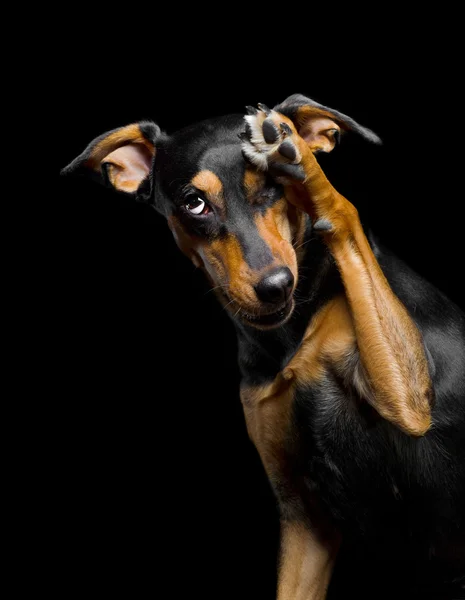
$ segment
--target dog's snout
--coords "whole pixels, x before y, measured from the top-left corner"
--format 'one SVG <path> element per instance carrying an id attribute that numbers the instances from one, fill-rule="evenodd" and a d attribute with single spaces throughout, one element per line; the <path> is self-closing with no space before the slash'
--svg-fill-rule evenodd
<path id="1" fill-rule="evenodd" d="M 294 276 L 288 267 L 279 267 L 279 268 L 266 275 L 255 287 L 255 291 L 259 300 L 267 303 L 280 304 L 288 300 L 293 288 L 294 282 Z"/>

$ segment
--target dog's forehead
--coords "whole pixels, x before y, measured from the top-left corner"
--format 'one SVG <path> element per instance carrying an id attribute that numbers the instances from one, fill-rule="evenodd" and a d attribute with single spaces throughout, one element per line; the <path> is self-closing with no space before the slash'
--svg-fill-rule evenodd
<path id="1" fill-rule="evenodd" d="M 234 199 L 239 200 L 244 196 L 244 181 L 247 165 L 242 153 L 240 144 L 233 143 L 229 144 L 223 144 L 207 148 L 200 158 L 198 165 L 197 172 L 192 179 L 192 183 L 199 180 L 199 174 L 209 173 L 211 177 L 203 179 L 206 183 L 211 181 L 211 185 L 203 186 L 202 191 L 209 195 L 214 195 L 218 188 L 222 189 L 220 195 L 226 200 L 233 201 Z"/>
<path id="2" fill-rule="evenodd" d="M 246 165 L 242 152 L 239 134 L 244 128 L 244 122 L 242 116 L 230 115 L 225 117 L 221 117 L 192 125 L 186 130 L 180 132 L 175 143 L 179 144 L 179 149 L 184 156 L 185 164 L 190 166 L 190 170 L 198 172 L 207 171 L 214 173 L 223 183 L 225 187 L 242 179 Z"/>
<path id="3" fill-rule="evenodd" d="M 240 178 L 242 179 L 246 166 L 245 158 L 243 157 L 240 143 L 226 143 L 211 147 L 207 147 L 201 156 L 198 164 L 199 170 L 208 170 L 214 173 L 226 183 L 231 179 L 231 183 Z"/>
<path id="4" fill-rule="evenodd" d="M 230 115 L 195 124 L 177 132 L 171 136 L 166 147 L 164 164 L 162 169 L 163 180 L 176 183 L 171 189 L 183 190 L 188 183 L 208 194 L 211 186 L 212 195 L 217 195 L 220 188 L 222 195 L 229 200 L 245 198 L 249 192 L 257 194 L 265 180 L 264 176 L 248 163 L 242 154 L 242 146 L 239 135 L 244 129 L 244 121 L 242 115 Z"/>

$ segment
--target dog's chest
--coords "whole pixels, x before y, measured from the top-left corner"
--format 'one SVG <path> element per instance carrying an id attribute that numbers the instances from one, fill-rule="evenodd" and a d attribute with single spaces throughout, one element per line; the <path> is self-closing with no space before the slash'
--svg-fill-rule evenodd
<path id="1" fill-rule="evenodd" d="M 355 345 L 355 336 L 349 312 L 344 297 L 339 297 L 329 302 L 312 321 L 298 350 L 286 366 L 270 383 L 255 387 L 242 387 L 241 395 L 248 432 L 259 453 L 268 476 L 275 490 L 294 487 L 295 441 L 298 425 L 295 421 L 294 403 L 297 389 L 317 387 L 345 357 L 352 352 Z M 322 396 L 320 399 L 323 404 L 327 400 Z M 327 398 L 330 404 L 333 399 Z"/>

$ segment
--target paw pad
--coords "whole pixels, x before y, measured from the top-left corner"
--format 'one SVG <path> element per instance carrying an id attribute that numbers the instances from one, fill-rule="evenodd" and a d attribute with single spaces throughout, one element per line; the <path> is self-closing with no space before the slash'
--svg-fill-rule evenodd
<path id="1" fill-rule="evenodd" d="M 295 161 L 297 153 L 294 145 L 291 141 L 286 139 L 286 140 L 281 143 L 278 149 L 278 152 L 283 156 L 291 161 Z"/>
<path id="2" fill-rule="evenodd" d="M 272 144 L 276 143 L 279 138 L 279 131 L 274 124 L 272 120 L 267 119 L 263 122 L 262 129 L 264 138 L 267 144 Z M 248 123 L 246 126 L 247 127 Z"/>
<path id="3" fill-rule="evenodd" d="M 239 135 L 242 142 L 242 148 L 245 158 L 262 170 L 270 170 L 273 174 L 302 181 L 305 177 L 303 169 L 300 165 L 301 155 L 297 145 L 297 134 L 290 125 L 283 120 L 283 116 L 263 104 L 258 104 L 258 109 L 247 105 L 246 110 L 247 114 L 244 118 L 245 122 L 245 131 Z"/>

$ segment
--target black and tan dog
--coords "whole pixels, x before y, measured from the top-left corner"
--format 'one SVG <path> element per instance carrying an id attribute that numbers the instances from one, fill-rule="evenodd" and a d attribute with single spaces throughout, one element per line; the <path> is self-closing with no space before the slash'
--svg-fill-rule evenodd
<path id="1" fill-rule="evenodd" d="M 332 150 L 343 132 L 354 131 L 373 143 L 379 141 L 376 135 L 346 116 L 297 94 L 272 110 L 261 104 L 245 116 L 231 115 L 196 124 L 167 136 L 152 122 L 137 123 L 102 135 L 65 169 L 65 173 L 83 172 L 152 205 L 165 216 L 180 249 L 204 271 L 235 323 L 239 347 L 239 363 L 242 376 L 241 396 L 249 434 L 256 446 L 279 503 L 283 529 L 278 591 L 279 600 L 324 599 L 340 547 L 358 561 L 361 580 L 368 564 L 383 564 L 385 579 L 395 580 L 398 565 L 407 565 L 413 584 L 398 590 L 395 597 L 413 597 L 418 581 L 434 571 L 441 581 L 455 581 L 451 599 L 460 597 L 465 566 L 465 316 L 444 295 L 364 234 L 355 207 L 332 187 L 313 155 Z M 446 585 L 436 598 L 449 598 Z M 383 582 L 371 598 L 382 597 Z"/>

